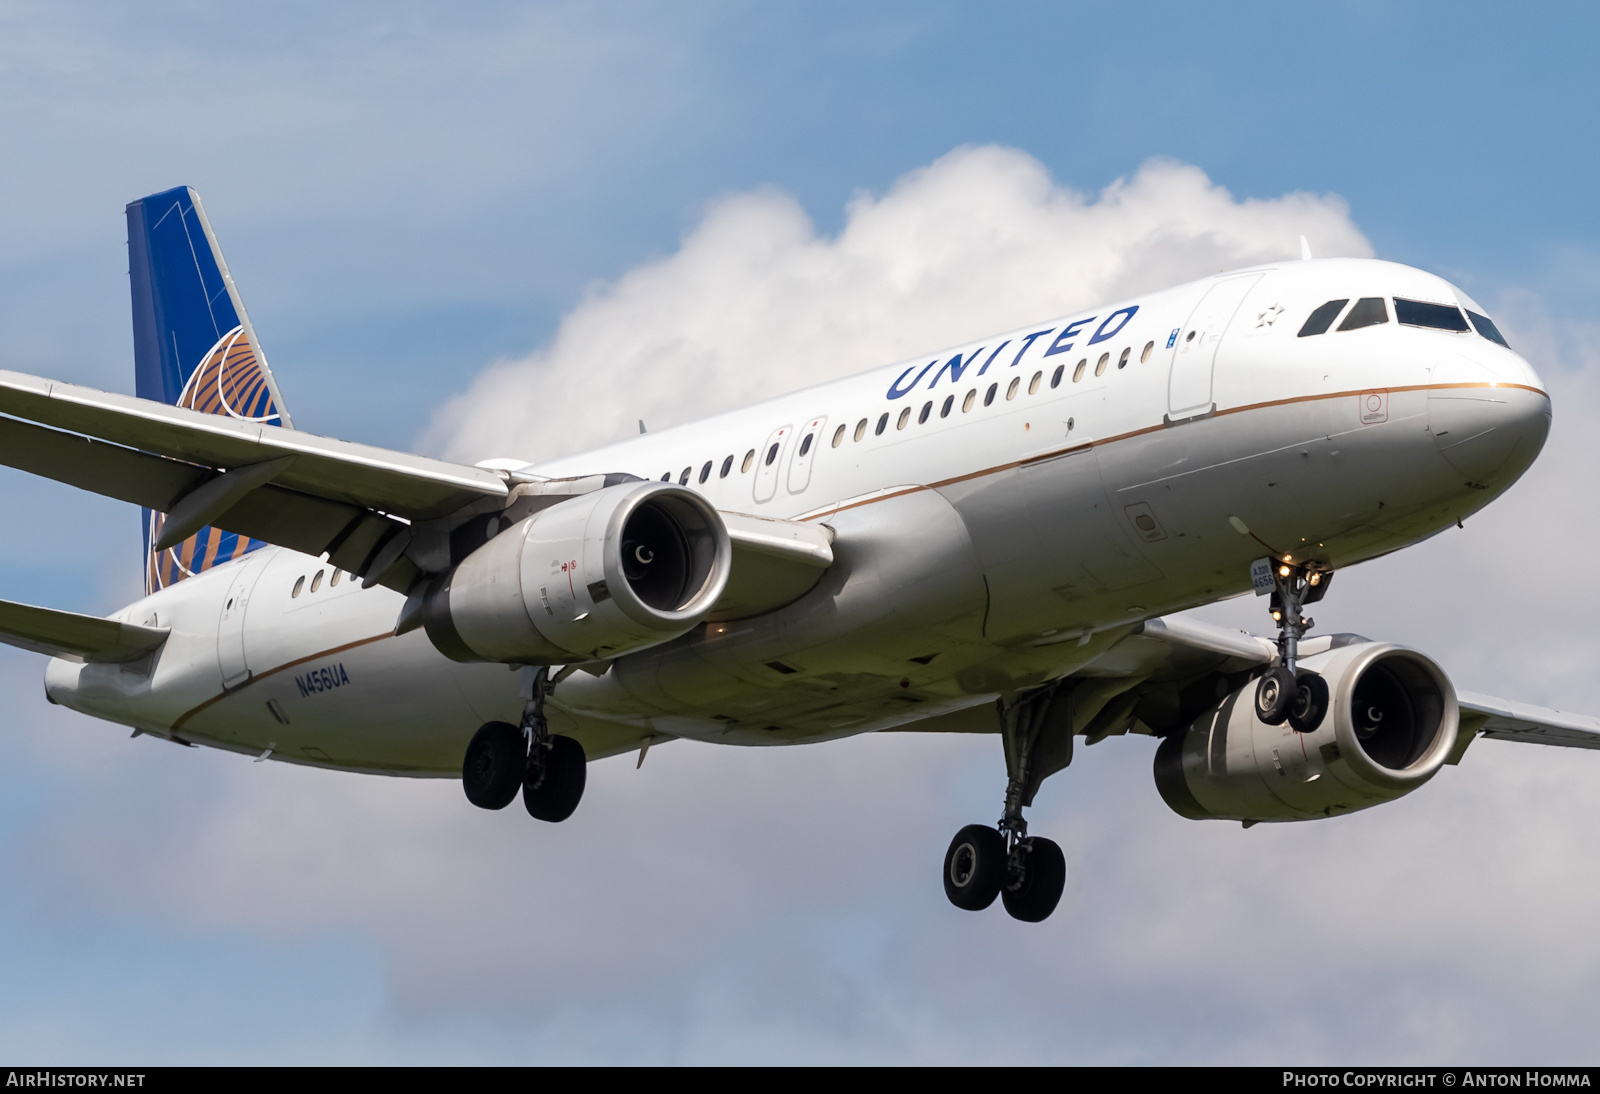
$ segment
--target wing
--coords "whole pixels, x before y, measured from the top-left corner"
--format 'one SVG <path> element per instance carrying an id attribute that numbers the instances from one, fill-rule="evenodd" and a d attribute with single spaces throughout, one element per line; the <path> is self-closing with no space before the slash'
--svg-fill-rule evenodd
<path id="1" fill-rule="evenodd" d="M 633 476 L 597 475 L 551 483 L 517 483 L 512 475 L 197 411 L 0 370 L 0 416 L 0 457 L 3 464 L 167 514 L 157 547 L 171 545 L 207 524 L 327 560 L 363 579 L 407 593 L 421 573 L 442 571 L 451 564 L 449 533 L 465 520 L 515 504 L 550 504 Z M 832 562 L 831 531 L 820 525 L 724 513 L 734 548 L 733 573 L 712 617 L 731 620 L 772 611 L 809 591 Z"/>
<path id="2" fill-rule="evenodd" d="M 169 633 L 167 628 L 141 626 L 85 615 L 0 600 L 0 642 L 32 651 L 79 662 L 130 662 L 149 655 L 165 642 Z"/>
<path id="3" fill-rule="evenodd" d="M 1458 692 L 1463 722 L 1476 721 L 1476 731 L 1486 737 L 1549 745 L 1594 749 L 1600 749 L 1600 719 L 1467 692 Z"/>

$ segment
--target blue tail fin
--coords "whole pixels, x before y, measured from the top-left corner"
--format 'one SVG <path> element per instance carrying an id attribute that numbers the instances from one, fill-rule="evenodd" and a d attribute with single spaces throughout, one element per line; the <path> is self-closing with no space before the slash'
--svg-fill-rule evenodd
<path id="1" fill-rule="evenodd" d="M 292 424 L 196 192 L 181 186 L 128 204 L 127 213 L 137 396 L 243 420 L 288 427 Z M 264 546 L 262 542 L 207 526 L 177 546 L 161 552 L 152 551 L 165 515 L 146 510 L 144 514 L 144 546 L 147 593 Z"/>

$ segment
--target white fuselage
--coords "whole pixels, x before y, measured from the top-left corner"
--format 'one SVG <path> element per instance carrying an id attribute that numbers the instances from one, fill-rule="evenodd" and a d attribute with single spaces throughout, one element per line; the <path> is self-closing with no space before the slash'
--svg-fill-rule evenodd
<path id="1" fill-rule="evenodd" d="M 647 733 L 746 744 L 818 740 L 982 710 L 998 696 L 1087 667 L 1144 619 L 1235 595 L 1249 587 L 1249 562 L 1271 552 L 1342 568 L 1428 537 L 1492 500 L 1532 463 L 1548 430 L 1549 402 L 1538 376 L 1518 354 L 1476 334 L 1388 323 L 1300 338 L 1309 311 L 1333 298 L 1400 297 L 1480 308 L 1439 277 L 1379 261 L 1326 260 L 1239 271 L 1032 326 L 590 452 L 527 466 L 525 474 L 554 477 L 619 472 L 683 483 L 725 511 L 821 522 L 833 528 L 835 562 L 812 591 L 786 608 L 752 619 L 705 624 L 666 644 L 618 658 L 604 675 L 575 673 L 553 695 L 558 715 L 617 729 L 619 742 Z M 46 689 L 55 702 L 168 737 L 344 769 L 458 775 L 465 743 L 484 720 L 518 718 L 517 676 L 502 665 L 457 664 L 435 651 L 421 630 L 393 636 L 402 597 L 381 587 L 365 590 L 316 559 L 269 547 L 144 598 L 114 618 L 172 628 L 152 662 L 125 666 L 51 662 Z"/>

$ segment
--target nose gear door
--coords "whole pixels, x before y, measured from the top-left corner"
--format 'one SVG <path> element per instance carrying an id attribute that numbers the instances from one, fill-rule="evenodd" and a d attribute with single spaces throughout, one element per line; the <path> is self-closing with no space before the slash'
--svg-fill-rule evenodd
<path id="1" fill-rule="evenodd" d="M 1219 281 L 1212 286 L 1191 314 L 1189 322 L 1180 333 L 1170 364 L 1168 422 L 1207 414 L 1214 406 L 1212 395 L 1213 367 L 1217 350 L 1229 324 L 1245 297 L 1263 275 L 1254 274 Z"/>

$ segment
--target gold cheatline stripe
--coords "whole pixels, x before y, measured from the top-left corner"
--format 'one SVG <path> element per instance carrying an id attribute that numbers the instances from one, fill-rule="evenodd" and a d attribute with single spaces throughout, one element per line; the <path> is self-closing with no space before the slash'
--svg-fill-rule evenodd
<path id="1" fill-rule="evenodd" d="M 842 506 L 799 519 L 809 521 L 822 519 L 844 511 L 892 499 L 922 490 L 935 490 L 959 483 L 1130 439 L 1172 427 L 1163 423 L 1096 440 L 1041 453 L 1010 462 Z M 1388 394 L 1419 391 L 1459 389 L 1511 389 L 1528 391 L 1548 398 L 1548 393 L 1533 386 L 1510 383 L 1475 382 L 1460 384 L 1432 384 L 1352 390 L 1272 400 L 1214 411 L 1205 417 L 1213 418 L 1274 407 L 1316 401 L 1353 397 L 1375 392 Z"/>
<path id="2" fill-rule="evenodd" d="M 221 700 L 237 693 L 261 680 L 304 663 L 344 652 L 351 649 L 393 637 L 392 631 L 361 639 L 290 661 L 258 674 L 254 674 L 246 681 L 231 691 L 225 690 L 181 715 L 172 725 L 173 731 L 177 731 L 191 718 Z"/>

